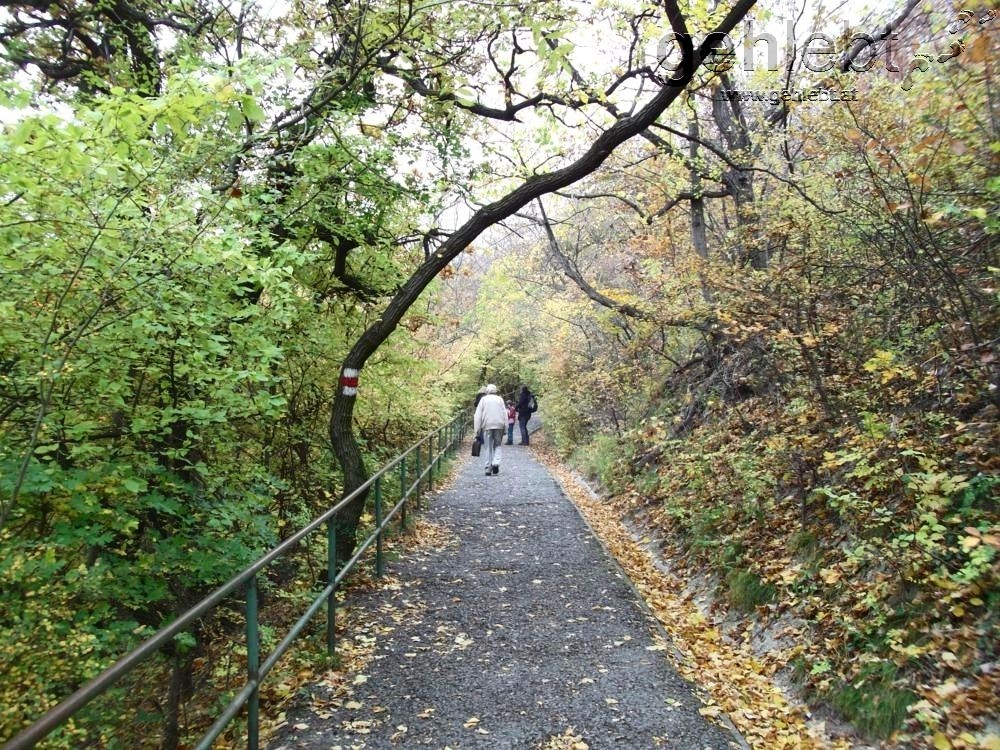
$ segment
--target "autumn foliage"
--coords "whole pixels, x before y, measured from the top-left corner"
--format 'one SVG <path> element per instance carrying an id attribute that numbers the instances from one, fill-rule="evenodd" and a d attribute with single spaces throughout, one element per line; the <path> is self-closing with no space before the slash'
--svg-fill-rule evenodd
<path id="1" fill-rule="evenodd" d="M 552 343 L 538 358 L 548 426 L 562 450 L 602 482 L 619 514 L 641 521 L 660 541 L 663 553 L 692 573 L 711 571 L 718 611 L 740 612 L 750 632 L 768 632 L 778 644 L 769 652 L 813 704 L 851 722 L 862 736 L 913 746 L 995 747 L 987 721 L 997 712 L 1000 527 L 998 516 L 998 324 L 995 207 L 1000 190 L 987 116 L 986 71 L 981 64 L 902 93 L 894 81 L 876 77 L 863 81 L 864 102 L 828 106 L 792 105 L 787 132 L 778 137 L 755 127 L 768 112 L 746 113 L 759 150 L 751 159 L 758 191 L 749 223 L 727 199 L 707 203 L 710 254 L 704 259 L 690 243 L 687 213 L 677 210 L 643 228 L 624 200 L 591 201 L 589 238 L 562 229 L 563 250 L 602 293 L 643 313 L 631 316 L 593 303 L 574 285 L 550 276 L 551 298 L 535 301 L 535 335 Z M 589 192 L 628 196 L 652 216 L 688 169 L 662 158 L 604 176 Z M 768 258 L 765 269 L 744 262 L 754 248 Z M 540 238 L 535 262 L 547 267 L 546 242 Z"/>

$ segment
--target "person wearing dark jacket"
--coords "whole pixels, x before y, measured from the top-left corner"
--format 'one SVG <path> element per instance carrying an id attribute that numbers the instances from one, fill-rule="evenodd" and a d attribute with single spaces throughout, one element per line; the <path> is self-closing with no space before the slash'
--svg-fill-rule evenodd
<path id="1" fill-rule="evenodd" d="M 527 424 L 531 416 L 537 409 L 537 403 L 535 395 L 531 392 L 527 385 L 523 385 L 516 405 L 519 426 L 521 438 L 521 445 L 529 445 L 529 436 L 527 428 Z"/>

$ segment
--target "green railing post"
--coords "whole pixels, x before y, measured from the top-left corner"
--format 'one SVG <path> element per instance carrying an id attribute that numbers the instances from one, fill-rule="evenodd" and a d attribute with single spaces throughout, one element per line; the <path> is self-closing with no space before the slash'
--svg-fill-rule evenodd
<path id="1" fill-rule="evenodd" d="M 383 547 L 383 535 L 382 526 L 383 516 L 381 482 L 381 475 L 375 479 L 374 490 L 375 522 L 377 531 L 376 544 L 375 567 L 377 576 L 382 577 L 384 570 Z"/>
<path id="2" fill-rule="evenodd" d="M 415 502 L 414 506 L 416 510 L 420 510 L 421 482 L 422 466 L 421 445 L 417 444 L 415 453 L 416 457 L 416 465 L 415 476 L 416 474 Z"/>
<path id="3" fill-rule="evenodd" d="M 326 631 L 328 656 L 333 657 L 335 653 L 336 639 L 335 629 L 336 623 L 336 587 L 332 587 L 327 599 L 327 614 Z M 327 585 L 331 585 L 336 577 L 336 526 L 335 522 L 336 516 L 334 516 L 327 521 L 327 543 L 328 549 L 327 572 Z"/>
<path id="4" fill-rule="evenodd" d="M 402 502 L 400 516 L 400 526 L 401 530 L 405 531 L 407 526 L 407 498 L 406 494 L 407 490 L 406 485 L 406 458 L 405 456 L 400 460 L 399 467 L 400 491 L 400 497 Z"/>
<path id="5" fill-rule="evenodd" d="M 247 678 L 249 684 L 255 684 L 247 703 L 247 744 L 248 750 L 259 750 L 259 688 L 256 684 L 259 679 L 260 656 L 257 585 L 257 578 L 254 574 L 247 583 L 246 603 Z"/>
<path id="6" fill-rule="evenodd" d="M 434 451 L 435 439 L 436 433 L 433 433 L 430 437 L 428 443 L 428 459 L 429 463 L 428 480 L 428 490 L 433 492 L 434 473 L 436 462 L 436 457 Z"/>

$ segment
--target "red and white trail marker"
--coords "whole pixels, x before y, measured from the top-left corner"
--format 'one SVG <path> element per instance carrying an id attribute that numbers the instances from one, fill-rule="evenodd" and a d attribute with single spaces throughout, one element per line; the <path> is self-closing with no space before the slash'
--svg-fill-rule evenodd
<path id="1" fill-rule="evenodd" d="M 357 393 L 357 389 L 359 381 L 359 370 L 351 368 L 344 368 L 340 378 L 340 383 L 343 388 L 343 394 L 347 396 L 355 396 Z"/>

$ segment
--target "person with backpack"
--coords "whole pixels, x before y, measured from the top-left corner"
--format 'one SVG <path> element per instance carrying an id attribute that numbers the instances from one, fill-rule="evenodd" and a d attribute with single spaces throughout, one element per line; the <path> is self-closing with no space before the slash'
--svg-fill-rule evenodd
<path id="1" fill-rule="evenodd" d="M 521 437 L 521 445 L 529 445 L 529 436 L 527 428 L 527 424 L 530 419 L 532 414 L 538 409 L 536 397 L 530 390 L 527 385 L 523 385 L 516 405 L 517 415 Z"/>
<path id="2" fill-rule="evenodd" d="M 499 473 L 503 435 L 507 422 L 507 408 L 502 397 L 497 394 L 497 389 L 495 385 L 489 384 L 475 411 L 473 428 L 476 433 L 482 431 L 483 439 L 483 452 L 486 458 L 485 467 L 485 475 L 495 475 Z"/>
<path id="3" fill-rule="evenodd" d="M 482 386 L 477 392 L 474 401 L 474 410 L 478 407 L 479 402 L 486 393 L 486 386 Z"/>

